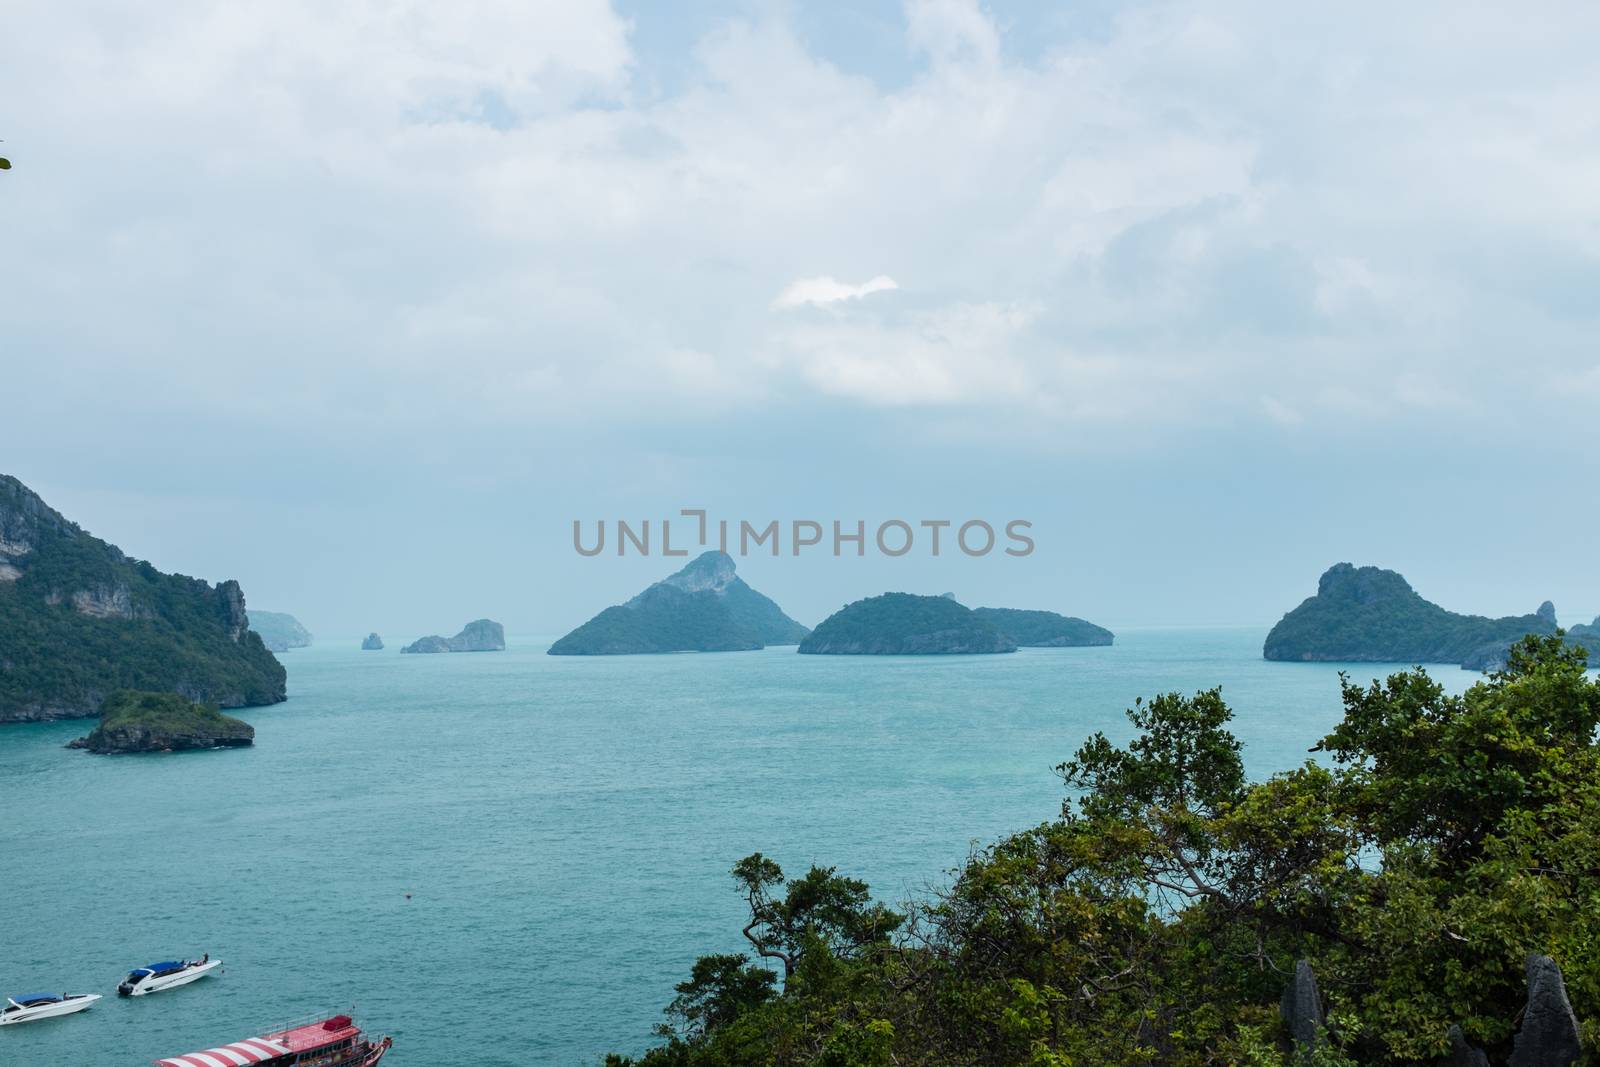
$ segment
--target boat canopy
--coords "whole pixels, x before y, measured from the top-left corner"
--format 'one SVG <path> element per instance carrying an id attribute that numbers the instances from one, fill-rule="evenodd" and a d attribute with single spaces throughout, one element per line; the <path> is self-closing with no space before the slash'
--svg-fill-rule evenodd
<path id="1" fill-rule="evenodd" d="M 291 1049 L 280 1041 L 257 1037 L 252 1037 L 229 1045 L 156 1061 L 157 1067 L 243 1067 L 289 1054 Z"/>
<path id="2" fill-rule="evenodd" d="M 26 1007 L 38 1004 L 59 1002 L 63 1000 L 62 995 L 51 993 L 35 993 L 8 998 L 20 1006 Z"/>
<path id="3" fill-rule="evenodd" d="M 183 961 L 163 961 L 165 962 L 152 963 L 145 966 L 142 970 L 157 973 L 180 969 L 186 965 Z"/>

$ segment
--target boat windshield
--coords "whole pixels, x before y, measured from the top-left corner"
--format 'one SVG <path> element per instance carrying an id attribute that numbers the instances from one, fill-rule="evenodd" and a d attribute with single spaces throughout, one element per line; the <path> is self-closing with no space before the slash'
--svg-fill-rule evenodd
<path id="1" fill-rule="evenodd" d="M 152 972 L 142 969 L 130 972 L 126 980 L 131 983 L 136 983 Z"/>

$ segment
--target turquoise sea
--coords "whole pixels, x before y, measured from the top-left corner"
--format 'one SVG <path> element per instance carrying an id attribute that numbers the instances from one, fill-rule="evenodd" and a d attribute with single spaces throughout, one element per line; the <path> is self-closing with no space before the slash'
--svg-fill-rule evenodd
<path id="1" fill-rule="evenodd" d="M 760 849 L 797 874 L 816 862 L 868 879 L 881 897 L 901 901 L 943 881 L 973 846 L 1053 817 L 1063 794 L 1052 769 L 1095 729 L 1125 739 L 1124 709 L 1139 695 L 1222 686 L 1254 776 L 1297 765 L 1339 716 L 1337 665 L 1265 663 L 1259 656 L 1264 629 L 1120 630 L 1116 646 L 949 658 L 801 657 L 792 651 L 588 659 L 545 656 L 546 641 L 515 641 L 505 654 L 413 656 L 358 651 L 356 638 L 287 653 L 290 702 L 238 713 L 258 728 L 253 749 L 105 758 L 61 747 L 88 729 L 87 721 L 0 727 L 0 992 L 64 991 L 108 994 L 86 1014 L 0 1029 L 0 1064 L 9 1067 L 128 1067 L 254 1035 L 297 1017 L 352 1008 L 368 1029 L 396 1037 L 387 1066 L 591 1064 L 607 1050 L 638 1052 L 697 954 L 740 949 L 741 902 L 726 872 L 737 858 Z M 225 958 L 224 973 L 164 994 L 118 1001 L 113 986 L 133 965 L 206 952 Z M 1478 677 L 1447 665 L 1436 676 L 1457 691 Z M 1395 668 L 1367 664 L 1348 668 L 1361 681 Z"/>

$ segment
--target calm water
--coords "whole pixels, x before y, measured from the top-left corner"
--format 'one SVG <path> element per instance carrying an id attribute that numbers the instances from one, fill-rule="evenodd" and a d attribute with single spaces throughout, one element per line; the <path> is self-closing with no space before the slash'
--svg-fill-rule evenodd
<path id="1" fill-rule="evenodd" d="M 1125 738 L 1124 708 L 1138 695 L 1223 685 L 1252 775 L 1293 766 L 1338 717 L 1337 666 L 1265 663 L 1258 657 L 1263 630 L 1121 632 L 1116 647 L 954 658 L 801 657 L 790 651 L 590 659 L 543 656 L 544 642 L 517 642 L 504 654 L 415 656 L 357 651 L 357 639 L 288 653 L 291 701 L 240 713 L 258 728 L 254 749 L 159 756 L 97 757 L 60 747 L 88 729 L 85 721 L 0 728 L 0 991 L 69 990 L 109 995 L 84 1015 L 0 1029 L 0 1066 L 125 1067 L 238 1039 L 312 1012 L 351 1009 L 371 1029 L 396 1035 L 387 1066 L 590 1064 L 606 1050 L 639 1051 L 696 954 L 740 949 L 741 901 L 726 873 L 736 859 L 759 848 L 797 874 L 813 862 L 840 866 L 894 901 L 942 879 L 972 845 L 1052 817 L 1062 794 L 1051 769 L 1094 729 Z M 168 993 L 121 1002 L 109 994 L 132 965 L 207 952 L 226 959 L 225 973 Z M 1436 674 L 1456 690 L 1476 677 L 1449 666 Z M 470 1036 L 489 1044 L 469 1054 L 460 1043 Z M 1353 667 L 1363 681 L 1385 668 Z"/>

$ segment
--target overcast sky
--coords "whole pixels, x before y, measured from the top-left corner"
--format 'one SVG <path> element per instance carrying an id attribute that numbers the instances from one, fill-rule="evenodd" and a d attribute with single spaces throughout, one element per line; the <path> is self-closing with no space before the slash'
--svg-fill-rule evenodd
<path id="1" fill-rule="evenodd" d="M 671 569 L 671 561 L 577 557 L 572 519 L 659 519 L 691 506 L 734 520 L 1029 519 L 1034 555 L 748 558 L 740 572 L 809 625 L 848 600 L 889 589 L 957 593 L 965 602 L 1053 608 L 1111 624 L 1272 623 L 1336 560 L 1394 566 L 1446 607 L 1490 614 L 1527 612 L 1549 596 L 1568 624 L 1600 613 L 1600 342 L 1600 4 L 1043 3 L 487 2 L 22 2 L 9 5 L 0 46 L 0 137 L 15 169 L 0 175 L 0 464 L 95 533 L 167 569 L 242 581 L 250 605 L 294 612 L 316 632 L 408 638 L 488 614 L 522 635 L 556 635 Z"/>

